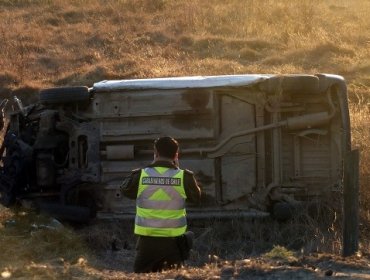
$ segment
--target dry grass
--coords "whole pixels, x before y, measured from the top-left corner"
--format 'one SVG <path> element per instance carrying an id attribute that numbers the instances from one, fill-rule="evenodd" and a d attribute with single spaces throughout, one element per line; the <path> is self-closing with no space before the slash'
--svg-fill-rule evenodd
<path id="1" fill-rule="evenodd" d="M 366 11 L 370 9 L 368 1 L 325 1 L 252 1 L 228 1 L 228 5 L 221 1 L 143 1 L 139 0 L 123 1 L 1 1 L 0 50 L 0 67 L 5 71 L 3 75 L 16 77 L 16 84 L 8 80 L 8 86 L 12 88 L 25 85 L 38 86 L 84 84 L 90 85 L 100 79 L 210 74 L 306 72 L 332 72 L 358 78 L 366 80 L 365 74 L 369 64 L 369 41 Z"/>
<path id="2" fill-rule="evenodd" d="M 73 1 L 63 0 L 0 0 L 0 93 L 1 97 L 20 96 L 31 102 L 39 88 L 55 85 L 91 85 L 95 82 L 103 79 L 250 73 L 310 73 L 327 72 L 343 75 L 348 82 L 352 128 L 353 146 L 361 148 L 361 229 L 361 251 L 369 251 L 370 230 L 370 168 L 368 164 L 370 157 L 369 103 L 370 81 L 370 2 L 366 0 L 291 1 L 253 0 L 210 1 L 190 0 L 173 1 L 165 0 L 77 0 Z M 339 254 L 341 247 L 341 222 L 340 210 L 333 211 L 323 223 L 304 214 L 285 224 L 272 223 L 268 226 L 255 222 L 251 224 L 232 221 L 228 227 L 212 223 L 195 229 L 198 237 L 195 251 L 191 261 L 194 265 L 209 264 L 202 272 L 196 269 L 177 273 L 178 279 L 189 279 L 198 274 L 200 279 L 206 279 L 216 258 L 242 259 L 248 256 L 270 251 L 273 245 L 281 245 L 288 249 L 306 253 L 320 251 Z M 43 274 L 44 278 L 52 278 L 59 273 L 67 273 L 68 277 L 80 277 L 81 273 L 92 278 L 103 275 L 78 261 L 79 255 L 88 258 L 85 244 L 94 244 L 103 252 L 110 252 L 113 231 L 119 246 L 124 247 L 126 242 L 131 249 L 135 240 L 126 240 L 119 236 L 126 235 L 120 228 L 96 228 L 82 233 L 84 240 L 69 230 L 49 234 L 47 229 L 39 229 L 32 234 L 29 228 L 23 228 L 20 233 L 8 225 L 1 228 L 1 268 L 7 267 L 15 275 L 23 273 L 20 268 L 26 264 L 28 276 L 37 274 L 54 259 L 57 265 Z M 20 220 L 25 225 L 32 223 L 31 219 L 0 209 L 1 224 L 13 219 Z M 126 250 L 127 256 L 132 256 L 132 251 Z M 119 266 L 119 255 L 114 265 Z M 109 259 L 108 253 L 100 257 Z"/>
<path id="3" fill-rule="evenodd" d="M 50 218 L 30 213 L 19 211 L 0 208 L 0 242 L 1 246 L 0 255 L 0 273 L 2 273 L 2 278 L 7 278 L 3 275 L 9 275 L 16 278 L 28 279 L 34 277 L 44 277 L 48 279 L 58 277 L 67 277 L 77 274 L 84 274 L 82 267 L 87 263 L 87 259 L 94 260 L 90 255 L 90 251 L 83 239 L 74 233 L 73 230 L 62 225 L 57 221 Z"/>

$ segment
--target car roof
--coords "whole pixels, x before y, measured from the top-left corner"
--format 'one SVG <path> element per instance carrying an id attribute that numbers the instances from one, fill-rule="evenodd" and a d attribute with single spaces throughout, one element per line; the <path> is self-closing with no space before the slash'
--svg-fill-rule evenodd
<path id="1" fill-rule="evenodd" d="M 93 86 L 93 91 L 106 91 L 129 90 L 165 89 L 180 89 L 203 88 L 233 87 L 248 86 L 265 80 L 274 75 L 250 75 L 247 74 L 243 75 L 230 75 L 208 76 L 194 76 L 174 77 L 158 78 L 138 79 L 116 80 L 106 80 L 95 83 Z"/>

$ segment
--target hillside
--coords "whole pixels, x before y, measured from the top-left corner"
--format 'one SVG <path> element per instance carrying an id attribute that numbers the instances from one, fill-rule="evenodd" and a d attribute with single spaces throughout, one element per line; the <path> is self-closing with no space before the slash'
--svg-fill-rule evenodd
<path id="1" fill-rule="evenodd" d="M 254 225 L 254 231 L 233 225 L 227 230 L 222 227 L 205 232 L 204 238 L 213 242 L 208 246 L 197 245 L 200 253 L 193 256 L 191 264 L 196 267 L 177 272 L 146 276 L 152 279 L 231 279 L 247 279 L 250 275 L 255 279 L 299 276 L 305 279 L 314 279 L 334 270 L 349 278 L 368 279 L 367 263 L 370 250 L 370 192 L 367 186 L 370 182 L 370 133 L 368 126 L 370 119 L 369 103 L 370 91 L 370 2 L 366 0 L 310 0 L 294 1 L 250 0 L 210 1 L 192 0 L 173 1 L 169 0 L 74 0 L 0 0 L 0 99 L 17 96 L 27 103 L 37 100 L 38 89 L 54 86 L 91 85 L 101 80 L 192 75 L 244 74 L 263 73 L 332 73 L 344 76 L 348 84 L 351 118 L 353 146 L 361 149 L 361 196 L 360 255 L 347 260 L 337 257 L 341 249 L 341 224 L 333 224 L 332 228 L 320 229 L 313 220 L 296 221 L 286 225 L 272 225 L 275 235 L 267 234 L 271 229 L 258 224 Z M 46 279 L 69 277 L 96 279 L 132 279 L 131 269 L 133 250 L 120 250 L 117 254 L 110 251 L 111 233 L 126 235 L 131 232 L 128 228 L 95 226 L 75 231 L 66 228 L 56 234 L 39 227 L 29 229 L 30 225 L 49 224 L 46 220 L 0 208 L 0 272 L 3 278 L 9 273 L 16 278 L 42 277 Z M 312 245 L 311 250 L 277 258 L 264 255 L 279 245 L 287 246 L 287 239 L 293 238 L 302 233 L 302 240 Z M 244 248 L 248 255 L 238 249 L 240 239 L 225 242 L 222 237 L 241 231 L 246 232 L 249 239 Z M 134 247 L 134 240 L 129 237 L 125 240 L 117 236 L 119 247 Z M 37 242 L 41 242 L 39 248 L 32 247 Z M 64 244 L 66 235 L 71 238 Z M 90 249 L 95 246 L 99 252 Z M 302 227 L 305 222 L 309 227 Z"/>
<path id="2" fill-rule="evenodd" d="M 119 1 L 49 1 L 45 0 L 31 1 L 24 0 L 12 1 L 1 0 L 1 9 L 0 84 L 3 93 L 28 87 L 35 89 L 52 85 L 89 85 L 102 79 L 158 77 L 169 76 L 251 73 L 336 73 L 345 76 L 351 85 L 358 90 L 369 85 L 369 22 L 367 15 L 369 3 L 363 0 L 347 1 L 291 1 L 230 1 L 226 4 L 222 1 L 168 1 L 164 0 L 148 1 L 143 0 Z"/>

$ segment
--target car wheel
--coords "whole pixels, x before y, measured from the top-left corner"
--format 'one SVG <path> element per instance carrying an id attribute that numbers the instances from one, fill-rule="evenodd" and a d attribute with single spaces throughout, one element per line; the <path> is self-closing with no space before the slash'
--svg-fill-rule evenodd
<path id="1" fill-rule="evenodd" d="M 273 218 L 279 221 L 284 221 L 288 220 L 293 217 L 293 213 L 295 212 L 295 207 L 292 205 L 288 203 L 284 202 L 278 202 L 273 205 L 272 214 Z"/>
<path id="2" fill-rule="evenodd" d="M 79 102 L 85 102 L 90 100 L 90 93 L 88 87 L 84 86 L 78 86 L 74 87 L 68 87 L 50 88 L 44 89 L 40 91 L 40 102 L 43 104 L 59 104 Z"/>
<path id="3" fill-rule="evenodd" d="M 284 94 L 300 95 L 315 94 L 320 94 L 319 85 L 319 79 L 317 76 L 309 75 L 282 75 L 280 76 L 275 76 L 270 78 L 266 80 L 260 84 L 260 89 L 270 94 L 275 94 L 279 93 Z"/>

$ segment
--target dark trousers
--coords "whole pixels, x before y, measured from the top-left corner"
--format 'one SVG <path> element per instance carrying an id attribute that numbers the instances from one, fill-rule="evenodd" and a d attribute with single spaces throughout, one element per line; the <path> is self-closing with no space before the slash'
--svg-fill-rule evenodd
<path id="1" fill-rule="evenodd" d="M 136 249 L 137 250 L 134 265 L 134 272 L 138 273 L 157 272 L 167 269 L 181 266 L 183 262 L 182 251 L 181 253 L 177 237 L 159 237 L 139 236 L 138 239 Z"/>

